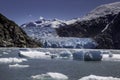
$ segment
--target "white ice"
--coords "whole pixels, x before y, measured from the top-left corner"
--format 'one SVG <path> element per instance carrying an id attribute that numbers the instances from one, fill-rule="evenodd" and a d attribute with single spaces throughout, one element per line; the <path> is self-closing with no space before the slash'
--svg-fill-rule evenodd
<path id="1" fill-rule="evenodd" d="M 83 38 L 69 37 L 70 38 L 62 37 L 50 38 L 52 37 L 48 38 L 43 38 L 39 41 L 43 44 L 44 47 L 51 48 L 91 48 L 91 49 L 96 47 L 97 45 L 97 44 L 93 39 L 89 38 Z"/>
<path id="2" fill-rule="evenodd" d="M 3 52 L 3 54 L 9 54 L 7 52 Z"/>
<path id="3" fill-rule="evenodd" d="M 103 56 L 102 60 L 105 61 L 120 61 L 120 54 L 112 54 L 111 58 L 109 55 L 111 54 L 103 54 Z"/>
<path id="4" fill-rule="evenodd" d="M 20 51 L 20 55 L 21 55 L 25 57 L 36 59 L 47 59 L 51 58 L 50 53 L 51 52 L 46 52 L 34 51 Z"/>
<path id="5" fill-rule="evenodd" d="M 28 65 L 24 65 L 16 64 L 12 64 L 14 65 L 9 65 L 9 68 L 26 68 L 30 66 Z"/>
<path id="6" fill-rule="evenodd" d="M 86 76 L 78 80 L 120 80 L 120 78 L 109 77 L 99 76 L 93 75 L 89 75 L 91 76 Z"/>
<path id="7" fill-rule="evenodd" d="M 13 58 L 9 57 L 11 58 L 0 58 L 0 63 L 20 63 L 24 61 L 27 61 L 27 59 L 21 58 Z"/>
<path id="8" fill-rule="evenodd" d="M 47 72 L 49 73 L 37 75 L 33 76 L 31 76 L 32 79 L 39 80 L 68 80 L 68 77 L 65 75 L 60 73 L 52 72 Z"/>

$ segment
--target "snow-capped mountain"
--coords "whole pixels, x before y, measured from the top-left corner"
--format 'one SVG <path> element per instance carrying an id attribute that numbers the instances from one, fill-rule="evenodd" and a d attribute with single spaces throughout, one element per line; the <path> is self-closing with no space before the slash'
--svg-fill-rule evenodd
<path id="1" fill-rule="evenodd" d="M 56 19 L 51 20 L 47 20 L 41 17 L 39 20 L 33 22 L 29 22 L 22 25 L 21 28 L 25 30 L 26 32 L 30 37 L 39 39 L 45 37 L 57 37 L 58 36 L 56 31 L 55 28 L 59 28 L 61 26 L 65 25 L 64 21 Z"/>
<path id="2" fill-rule="evenodd" d="M 79 19 L 80 21 L 80 18 L 72 19 L 67 21 L 63 20 L 56 19 L 56 18 L 52 20 L 47 20 L 42 17 L 40 17 L 40 19 L 36 21 L 26 23 L 22 25 L 21 26 L 22 29 L 31 37 L 35 39 L 36 37 L 38 39 L 46 37 L 58 37 L 59 36 L 56 31 L 56 29 L 60 28 L 60 27 L 72 24 L 78 21 Z"/>
<path id="3" fill-rule="evenodd" d="M 89 20 L 99 18 L 99 17 L 103 17 L 107 15 L 115 15 L 119 13 L 120 11 L 120 2 L 116 2 L 114 3 L 106 4 L 99 6 L 86 15 L 80 20 Z"/>

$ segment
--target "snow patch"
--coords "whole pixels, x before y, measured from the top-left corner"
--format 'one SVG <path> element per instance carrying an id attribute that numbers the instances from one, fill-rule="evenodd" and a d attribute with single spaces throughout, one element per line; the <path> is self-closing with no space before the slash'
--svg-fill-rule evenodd
<path id="1" fill-rule="evenodd" d="M 68 77 L 65 75 L 60 73 L 52 72 L 47 72 L 49 73 L 39 75 L 31 76 L 32 79 L 39 80 L 68 80 Z"/>
<path id="2" fill-rule="evenodd" d="M 73 24 L 78 21 L 80 21 L 80 18 L 75 18 L 77 19 L 72 19 L 64 22 L 67 23 L 65 24 L 69 25 Z"/>
<path id="3" fill-rule="evenodd" d="M 120 78 L 108 77 L 99 76 L 93 75 L 89 75 L 91 76 L 87 76 L 80 79 L 78 80 L 120 80 Z"/>

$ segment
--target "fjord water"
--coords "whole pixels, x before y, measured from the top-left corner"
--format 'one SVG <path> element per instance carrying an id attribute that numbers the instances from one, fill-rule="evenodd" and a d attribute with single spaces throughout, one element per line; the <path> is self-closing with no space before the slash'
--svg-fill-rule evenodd
<path id="1" fill-rule="evenodd" d="M 113 80 L 120 80 L 120 70 L 119 72 L 120 66 L 120 62 L 118 61 L 94 61 L 96 62 L 92 61 L 87 62 L 85 61 L 79 61 L 68 59 L 37 59 L 23 58 L 25 59 L 18 57 L 19 49 L 1 49 L 0 52 L 0 80 L 65 80 L 63 79 L 42 79 L 44 78 L 38 79 L 33 79 L 32 76 L 44 74 L 49 73 L 47 72 L 59 73 L 63 74 L 69 78 L 68 80 L 78 80 L 82 78 L 83 77 L 91 75 L 103 76 L 108 77 L 110 76 L 116 78 L 118 79 L 110 79 Z M 20 65 L 28 65 L 27 67 L 23 66 L 23 67 L 18 66 Z M 16 65 L 14 64 L 19 64 L 16 66 L 12 66 L 12 67 L 9 65 Z M 85 79 L 88 80 L 93 80 L 91 79 Z M 102 79 L 105 80 L 110 80 L 108 79 Z M 118 50 L 117 52 L 119 52 Z M 99 76 L 98 79 L 99 80 Z M 2 61 L 3 60 L 5 61 Z"/>

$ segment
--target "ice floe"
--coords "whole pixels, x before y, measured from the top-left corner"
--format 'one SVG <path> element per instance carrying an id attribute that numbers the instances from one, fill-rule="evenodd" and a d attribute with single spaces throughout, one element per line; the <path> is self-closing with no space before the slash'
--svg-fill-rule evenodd
<path id="1" fill-rule="evenodd" d="M 105 61 L 120 61 L 120 54 L 103 54 L 103 56 L 102 60 Z"/>
<path id="2" fill-rule="evenodd" d="M 27 59 L 21 58 L 13 58 L 9 57 L 11 58 L 0 58 L 0 63 L 20 63 L 24 61 L 27 61 Z"/>
<path id="3" fill-rule="evenodd" d="M 51 52 L 46 52 L 34 51 L 20 51 L 19 56 L 31 58 L 36 59 L 47 59 L 51 58 L 50 53 Z"/>
<path id="4" fill-rule="evenodd" d="M 7 52 L 3 52 L 3 54 L 9 54 Z"/>
<path id="5" fill-rule="evenodd" d="M 53 72 L 49 72 L 45 74 L 43 74 L 32 76 L 30 77 L 34 80 L 68 80 L 68 77 L 66 75 L 59 73 Z"/>
<path id="6" fill-rule="evenodd" d="M 12 64 L 14 65 L 9 65 L 9 68 L 26 68 L 30 66 L 28 65 L 24 65 L 16 64 Z"/>
<path id="7" fill-rule="evenodd" d="M 78 80 L 120 80 L 120 78 L 109 77 L 99 76 L 93 75 L 89 75 L 91 76 L 86 76 Z"/>

